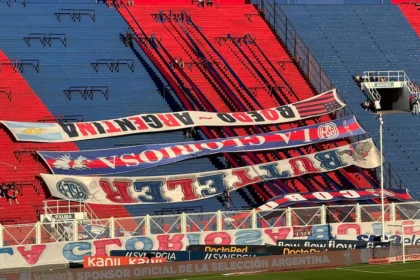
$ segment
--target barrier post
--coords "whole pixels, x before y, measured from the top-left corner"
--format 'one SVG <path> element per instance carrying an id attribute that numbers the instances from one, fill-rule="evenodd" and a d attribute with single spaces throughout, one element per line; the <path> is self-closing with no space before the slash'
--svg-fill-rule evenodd
<path id="1" fill-rule="evenodd" d="M 35 243 L 37 244 L 41 244 L 42 243 L 41 240 L 42 242 L 41 237 L 41 223 L 39 222 L 38 221 L 35 225 L 36 241 Z"/>
<path id="2" fill-rule="evenodd" d="M 114 217 L 110 217 L 109 222 L 109 228 L 110 234 L 110 238 L 115 238 L 115 222 Z"/>
<path id="3" fill-rule="evenodd" d="M 75 220 L 73 220 L 73 241 L 78 241 L 78 222 L 75 218 Z"/>
<path id="4" fill-rule="evenodd" d="M 181 215 L 180 219 L 181 225 L 181 233 L 186 233 L 187 231 L 187 215 L 184 211 Z"/>
<path id="5" fill-rule="evenodd" d="M 217 225 L 217 231 L 221 231 L 223 228 L 223 224 L 222 213 L 219 209 L 216 213 Z"/>
<path id="6" fill-rule="evenodd" d="M 151 231 L 150 224 L 150 215 L 148 214 L 146 214 L 145 219 L 145 235 L 149 235 Z"/>
<path id="7" fill-rule="evenodd" d="M 253 229 L 257 229 L 257 213 L 255 209 L 255 207 L 251 212 L 251 228 Z"/>
<path id="8" fill-rule="evenodd" d="M 393 201 L 390 205 L 390 221 L 395 222 L 396 220 L 396 209 L 395 204 Z"/>
<path id="9" fill-rule="evenodd" d="M 361 216 L 361 207 L 359 203 L 357 203 L 356 206 L 356 223 L 360 223 L 362 222 L 361 219 L 362 221 Z"/>
<path id="10" fill-rule="evenodd" d="M 0 248 L 2 248 L 4 243 L 4 237 L 3 230 L 3 226 L 4 225 L 0 224 Z"/>
<path id="11" fill-rule="evenodd" d="M 287 227 L 291 227 L 293 226 L 292 219 L 292 210 L 289 206 L 286 210 L 286 225 Z"/>
<path id="12" fill-rule="evenodd" d="M 327 223 L 326 214 L 326 206 L 324 205 L 322 205 L 320 209 L 321 211 L 321 219 L 320 223 L 322 224 L 326 224 Z"/>

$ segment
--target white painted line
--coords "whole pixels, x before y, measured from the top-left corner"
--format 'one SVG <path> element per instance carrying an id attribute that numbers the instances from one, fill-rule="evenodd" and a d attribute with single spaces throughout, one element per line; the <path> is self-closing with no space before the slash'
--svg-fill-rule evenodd
<path id="1" fill-rule="evenodd" d="M 231 273 L 221 274 L 224 276 L 228 276 L 243 275 L 248 275 L 260 273 L 268 272 L 270 271 L 264 270 L 262 271 L 255 271 L 241 272 L 237 272 Z"/>
<path id="2" fill-rule="evenodd" d="M 335 268 L 338 270 L 350 271 L 359 272 L 367 273 L 378 274 L 382 274 L 383 272 L 366 271 L 364 270 L 351 269 L 349 268 L 350 269 L 342 268 Z"/>
<path id="3" fill-rule="evenodd" d="M 352 271 L 359 272 L 367 273 L 378 274 L 399 273 L 410 272 L 416 271 L 420 271 L 420 269 L 405 270 L 387 271 L 374 271 L 362 270 L 341 268 L 335 268 L 338 270 Z"/>
<path id="4" fill-rule="evenodd" d="M 405 264 L 401 262 L 395 262 L 393 263 L 388 264 L 372 265 L 367 264 L 359 265 L 354 265 L 348 266 L 352 268 L 368 267 L 372 267 L 385 266 L 400 265 L 404 265 Z M 405 263 L 406 264 L 415 263 L 420 262 L 420 261 L 409 261 Z"/>
<path id="5" fill-rule="evenodd" d="M 181 279 L 182 280 L 190 280 L 203 279 L 207 279 L 212 278 L 210 279 L 224 278 L 228 276 L 218 275 L 214 275 L 214 276 L 198 277 L 193 278 L 189 278 Z"/>

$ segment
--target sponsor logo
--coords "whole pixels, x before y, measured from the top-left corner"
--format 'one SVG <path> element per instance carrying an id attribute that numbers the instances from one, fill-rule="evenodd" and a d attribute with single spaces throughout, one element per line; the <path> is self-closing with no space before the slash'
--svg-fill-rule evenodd
<path id="1" fill-rule="evenodd" d="M 213 252 L 232 253 L 247 253 L 248 251 L 248 246 L 242 248 L 233 246 L 219 247 L 217 247 L 205 246 L 204 252 Z"/>
<path id="2" fill-rule="evenodd" d="M 258 255 L 256 254 L 245 254 L 241 253 L 237 254 L 233 253 L 224 254 L 212 253 L 206 253 L 204 257 L 205 260 L 212 259 L 225 259 L 240 258 L 251 257 L 255 257 Z"/>
<path id="3" fill-rule="evenodd" d="M 132 252 L 128 251 L 125 256 L 128 257 L 137 257 L 144 258 L 148 257 L 148 255 L 152 254 L 154 257 L 159 258 L 164 258 L 168 261 L 176 261 L 177 259 L 178 252 Z"/>
<path id="4" fill-rule="evenodd" d="M 318 127 L 318 134 L 319 138 L 324 139 L 335 139 L 340 134 L 336 124 L 332 122 L 328 123 L 322 124 Z"/>
<path id="5" fill-rule="evenodd" d="M 146 258 L 126 257 L 85 257 L 84 260 L 84 267 L 104 267 L 117 266 L 132 265 L 136 265 L 154 263 L 161 263 L 166 262 L 166 258 Z"/>
<path id="6" fill-rule="evenodd" d="M 86 187 L 81 183 L 74 180 L 68 179 L 70 180 L 62 180 L 58 182 L 56 186 L 58 191 L 65 197 L 70 199 L 73 200 L 81 200 L 83 201 L 88 199 L 88 191 Z"/>
<path id="7" fill-rule="evenodd" d="M 312 226 L 306 226 L 304 227 L 293 227 L 293 237 L 304 237 L 311 236 L 312 234 Z"/>
<path id="8" fill-rule="evenodd" d="M 385 258 L 381 259 L 370 259 L 368 260 L 368 264 L 388 264 L 390 263 L 390 259 L 388 258 Z"/>
<path id="9" fill-rule="evenodd" d="M 405 258 L 407 261 L 415 261 L 420 260 L 420 254 L 410 254 L 412 255 L 406 255 Z M 404 256 L 400 255 L 401 256 L 396 256 L 394 259 L 394 261 L 399 262 L 404 260 Z"/>
<path id="10" fill-rule="evenodd" d="M 303 248 L 292 250 L 294 249 L 287 248 L 283 248 L 282 254 L 288 255 L 289 254 L 295 254 L 310 253 L 314 253 L 326 251 L 329 249 L 324 250 L 322 249 L 308 248 Z"/>
<path id="11" fill-rule="evenodd" d="M 317 241 L 317 240 L 310 241 L 304 240 L 277 240 L 277 246 L 288 247 L 294 247 L 313 248 L 336 249 L 346 249 L 350 250 L 355 249 L 358 247 L 366 247 L 368 242 L 353 241 L 347 240 L 331 240 L 327 241 L 321 240 Z"/>
<path id="12" fill-rule="evenodd" d="M 71 271 L 58 271 L 56 272 L 35 272 L 31 275 L 33 276 L 32 279 L 35 280 L 71 280 L 73 279 L 73 275 L 69 272 Z"/>

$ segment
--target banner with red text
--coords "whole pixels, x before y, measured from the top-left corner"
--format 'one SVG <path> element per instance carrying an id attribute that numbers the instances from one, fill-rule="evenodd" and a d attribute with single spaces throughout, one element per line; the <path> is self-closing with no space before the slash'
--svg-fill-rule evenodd
<path id="1" fill-rule="evenodd" d="M 184 160 L 219 153 L 255 151 L 281 149 L 313 144 L 358 135 L 365 133 L 353 115 L 344 118 L 293 129 L 253 135 L 216 139 L 175 143 L 142 145 L 110 149 L 68 152 L 62 151 L 44 151 L 38 152 L 50 168 L 53 173 L 69 175 L 91 175 L 124 173 L 137 170 L 160 166 Z"/>
<path id="2" fill-rule="evenodd" d="M 331 113 L 344 107 L 345 105 L 338 97 L 335 89 L 305 100 L 278 107 L 256 111 L 228 113 L 189 111 L 170 113 L 142 114 L 117 119 L 92 121 L 88 122 L 63 123 L 25 122 L 5 121 L 1 121 L 10 131 L 18 141 L 45 142 L 67 142 L 135 134 L 139 133 L 158 132 L 182 129 L 201 126 L 236 126 L 269 125 L 297 121 Z"/>
<path id="3" fill-rule="evenodd" d="M 282 195 L 273 198 L 263 205 L 257 208 L 258 211 L 267 211 L 278 208 L 281 208 L 291 204 L 308 203 L 323 203 L 343 201 L 360 201 L 381 198 L 381 189 L 356 189 L 354 190 L 347 190 L 327 191 L 319 192 L 297 193 Z M 384 189 L 384 197 L 394 201 L 408 201 L 413 200 L 409 194 L 407 189 Z"/>
<path id="4" fill-rule="evenodd" d="M 83 266 L 84 268 L 93 267 L 105 267 L 116 266 L 135 265 L 162 263 L 166 262 L 166 258 L 158 258 L 150 257 L 152 258 L 144 257 L 127 257 L 105 256 L 100 256 L 96 257 L 92 256 L 84 256 Z"/>
<path id="5" fill-rule="evenodd" d="M 251 184 L 277 179 L 285 179 L 312 173 L 328 172 L 353 165 L 363 168 L 377 168 L 380 163 L 380 155 L 370 138 L 356 143 L 297 157 L 262 164 L 208 172 L 184 174 L 167 176 L 143 177 L 93 177 L 41 174 L 53 197 L 69 200 L 100 204 L 145 204 L 182 202 L 199 200 L 222 194 L 225 190 L 233 191 Z"/>

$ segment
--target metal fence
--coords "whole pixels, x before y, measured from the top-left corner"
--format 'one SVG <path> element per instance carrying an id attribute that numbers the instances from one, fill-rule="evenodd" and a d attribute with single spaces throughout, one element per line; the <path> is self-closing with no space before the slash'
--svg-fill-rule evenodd
<path id="1" fill-rule="evenodd" d="M 209 213 L 187 213 L 168 215 L 163 215 L 120 218 L 69 220 L 61 220 L 35 223 L 37 224 L 0 225 L 0 247 L 16 245 L 48 243 L 66 241 L 93 240 L 106 238 L 131 237 L 150 235 L 215 231 L 285 227 L 295 227 L 313 225 L 323 225 L 333 223 L 347 223 L 376 222 L 381 221 L 381 205 L 351 205 L 327 206 L 279 209 L 270 211 L 220 211 Z M 420 202 L 408 202 L 406 203 L 393 203 L 385 205 L 385 220 L 389 222 L 420 220 Z"/>

